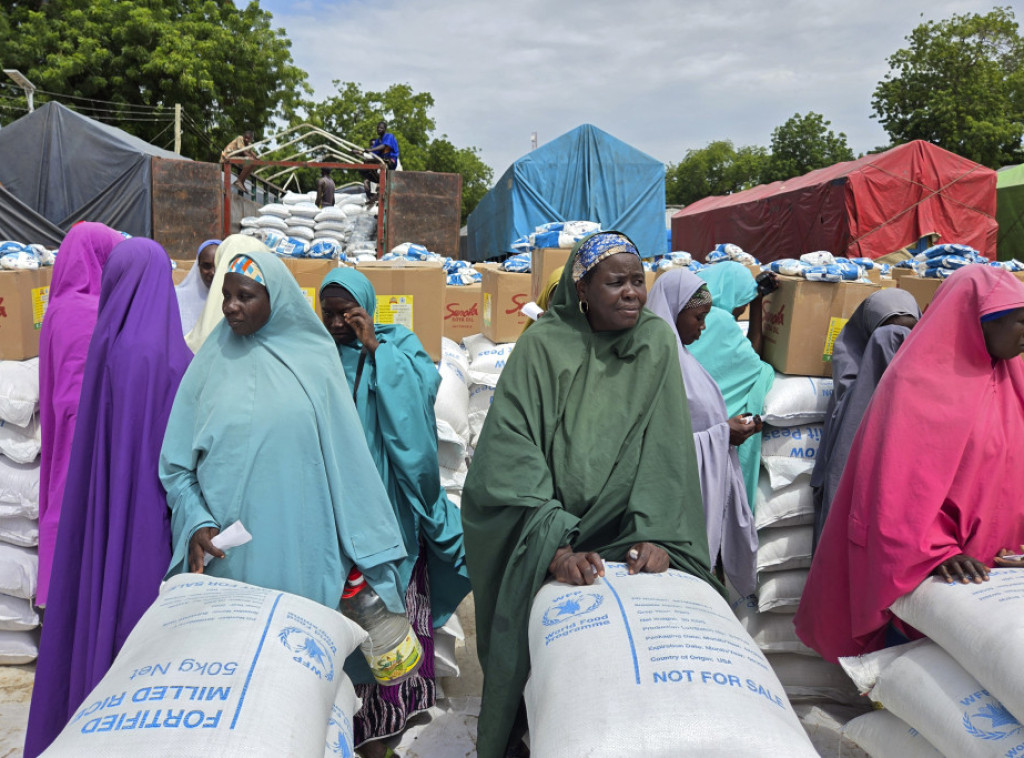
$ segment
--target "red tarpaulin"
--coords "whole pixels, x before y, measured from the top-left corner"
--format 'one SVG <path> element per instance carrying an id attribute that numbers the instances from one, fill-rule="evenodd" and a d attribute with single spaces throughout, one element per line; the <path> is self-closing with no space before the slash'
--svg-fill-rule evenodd
<path id="1" fill-rule="evenodd" d="M 731 195 L 705 198 L 682 209 L 671 218 L 672 250 L 686 250 L 700 260 L 719 243 L 734 243 L 766 262 L 824 249 L 838 256 L 876 258 L 916 242 L 921 236 L 936 231 L 942 242 L 967 244 L 995 260 L 997 232 L 996 211 L 996 172 L 924 141 L 913 141 L 882 153 L 820 169 L 786 181 L 759 186 Z"/>

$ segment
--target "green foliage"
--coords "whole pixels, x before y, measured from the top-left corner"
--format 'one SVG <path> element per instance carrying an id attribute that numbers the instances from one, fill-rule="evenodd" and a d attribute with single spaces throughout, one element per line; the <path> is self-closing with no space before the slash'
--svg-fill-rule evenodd
<path id="1" fill-rule="evenodd" d="M 376 125 L 381 120 L 388 121 L 388 130 L 398 139 L 401 163 L 404 170 L 447 172 L 461 174 L 463 179 L 462 198 L 462 223 L 489 188 L 494 173 L 479 157 L 476 147 L 456 148 L 445 136 L 433 137 L 436 124 L 430 113 L 435 101 L 429 92 L 416 93 L 408 84 L 392 84 L 384 92 L 362 91 L 357 83 L 334 81 L 339 93 L 320 102 L 307 104 L 309 122 L 353 143 L 367 147 L 376 135 Z M 342 180 L 358 180 L 358 175 L 350 174 Z"/>
<path id="2" fill-rule="evenodd" d="M 844 132 L 836 133 L 829 129 L 830 123 L 822 115 L 812 111 L 805 115 L 795 114 L 782 125 L 773 130 L 771 140 L 771 152 L 763 178 L 764 182 L 781 181 L 802 175 L 812 170 L 829 166 L 839 162 L 853 160 L 855 156 L 849 147 Z"/>
<path id="3" fill-rule="evenodd" d="M 767 152 L 763 147 L 743 146 L 737 149 L 728 139 L 710 142 L 705 148 L 688 150 L 681 163 L 669 165 L 666 172 L 666 199 L 669 204 L 689 204 L 707 196 L 730 194 L 759 184 L 768 158 Z"/>
<path id="4" fill-rule="evenodd" d="M 176 102 L 182 105 L 184 116 L 182 154 L 198 159 L 216 160 L 227 141 L 248 128 L 259 134 L 276 117 L 290 118 L 308 87 L 305 72 L 293 65 L 289 42 L 281 29 L 271 29 L 271 15 L 253 1 L 240 10 L 233 3 L 210 0 L 50 0 L 46 2 L 8 2 L 0 10 L 0 43 L 4 67 L 20 69 L 38 89 L 60 94 L 55 98 L 85 113 L 163 147 L 174 136 L 168 126 Z M 10 109 L 14 93 L 5 88 L 0 124 L 22 115 Z M 38 94 L 37 105 L 48 98 Z M 89 99 L 114 102 L 102 105 Z"/>
<path id="5" fill-rule="evenodd" d="M 896 145 L 920 138 L 992 168 L 1024 160 L 1021 141 L 1024 134 L 1024 43 L 1011 8 L 997 8 L 986 14 L 955 15 L 950 19 L 918 25 L 906 39 L 909 45 L 888 58 L 890 71 L 875 89 L 872 105 L 875 115 Z"/>

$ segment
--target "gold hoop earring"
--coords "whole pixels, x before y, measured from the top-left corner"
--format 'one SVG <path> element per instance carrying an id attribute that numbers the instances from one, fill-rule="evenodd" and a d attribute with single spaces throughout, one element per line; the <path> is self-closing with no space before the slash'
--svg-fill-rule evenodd
<path id="1" fill-rule="evenodd" d="M 585 301 L 579 301 L 579 310 L 585 317 L 589 311 L 589 304 Z"/>

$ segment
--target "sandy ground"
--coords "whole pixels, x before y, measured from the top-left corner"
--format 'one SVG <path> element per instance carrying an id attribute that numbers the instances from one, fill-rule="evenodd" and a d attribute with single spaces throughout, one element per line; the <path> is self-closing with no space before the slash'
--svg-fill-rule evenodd
<path id="1" fill-rule="evenodd" d="M 21 758 L 35 669 L 34 664 L 19 666 L 0 666 L 0 758 Z"/>

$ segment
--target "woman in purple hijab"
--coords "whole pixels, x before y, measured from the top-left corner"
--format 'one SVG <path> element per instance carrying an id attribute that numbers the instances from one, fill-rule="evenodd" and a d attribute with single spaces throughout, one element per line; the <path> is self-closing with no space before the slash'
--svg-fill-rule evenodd
<path id="1" fill-rule="evenodd" d="M 85 222 L 73 226 L 61 243 L 54 268 L 47 309 L 41 329 L 39 359 L 41 448 L 39 506 L 39 556 L 37 605 L 46 607 L 50 573 L 65 482 L 88 346 L 96 322 L 100 291 L 101 270 L 112 249 L 125 239 L 121 234 L 100 223 Z"/>
<path id="2" fill-rule="evenodd" d="M 88 351 L 65 490 L 50 589 L 50 602 L 43 629 L 28 726 L 25 756 L 34 756 L 45 750 L 105 673 L 134 625 L 155 598 L 171 557 L 170 515 L 158 474 L 158 459 L 172 402 L 192 355 L 184 341 L 169 259 L 162 247 L 150 239 L 136 238 L 117 244 L 103 268 L 98 319 Z"/>

